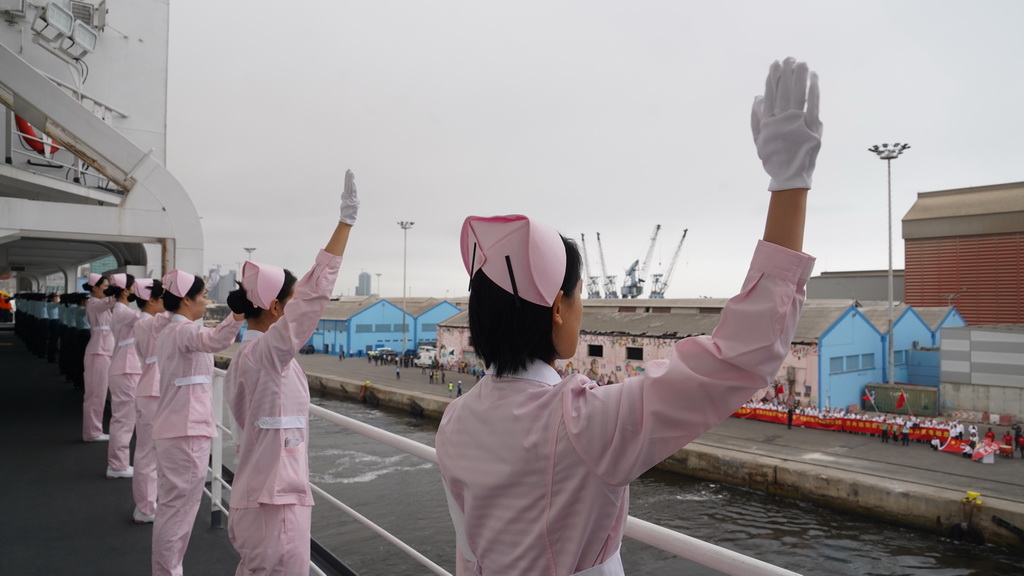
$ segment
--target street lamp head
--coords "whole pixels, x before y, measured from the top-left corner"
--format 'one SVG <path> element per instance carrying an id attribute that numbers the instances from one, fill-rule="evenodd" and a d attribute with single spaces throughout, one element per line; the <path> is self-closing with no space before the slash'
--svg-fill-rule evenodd
<path id="1" fill-rule="evenodd" d="M 411 221 L 399 221 L 398 224 L 403 230 L 407 230 L 411 228 L 415 223 Z"/>
<path id="2" fill-rule="evenodd" d="M 883 160 L 890 160 L 898 158 L 904 151 L 910 148 L 909 144 L 896 142 L 891 148 L 888 143 L 884 143 L 880 146 L 876 144 L 867 150 L 873 153 Z"/>

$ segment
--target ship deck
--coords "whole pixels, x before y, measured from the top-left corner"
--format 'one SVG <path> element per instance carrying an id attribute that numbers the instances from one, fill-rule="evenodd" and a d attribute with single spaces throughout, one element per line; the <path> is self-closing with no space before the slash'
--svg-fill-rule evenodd
<path id="1" fill-rule="evenodd" d="M 0 574 L 19 575 L 44 574 L 66 574 L 108 576 L 150 574 L 152 524 L 135 525 L 130 518 L 134 507 L 130 479 L 105 479 L 107 443 L 85 443 L 81 441 L 82 392 L 73 388 L 59 373 L 57 366 L 31 354 L 7 324 L 0 327 L 0 428 L 4 439 L 0 445 L 0 460 L 5 464 L 0 479 L 4 517 L 0 525 Z M 191 575 L 221 575 L 234 573 L 239 558 L 229 541 L 226 528 L 211 528 L 209 500 L 204 497 L 184 560 L 184 573 Z"/>

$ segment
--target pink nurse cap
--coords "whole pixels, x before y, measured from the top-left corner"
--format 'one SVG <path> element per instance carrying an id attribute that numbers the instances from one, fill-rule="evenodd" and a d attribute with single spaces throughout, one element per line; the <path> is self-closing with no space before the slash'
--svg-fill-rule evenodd
<path id="1" fill-rule="evenodd" d="M 282 268 L 267 264 L 260 264 L 247 260 L 243 266 L 242 277 L 242 285 L 250 302 L 262 309 L 269 309 L 271 303 L 279 294 L 285 282 L 285 273 Z"/>
<path id="2" fill-rule="evenodd" d="M 143 278 L 137 280 L 134 285 L 135 293 L 138 298 L 147 301 L 151 299 L 152 291 L 154 280 L 149 278 Z"/>
<path id="3" fill-rule="evenodd" d="M 172 270 L 163 277 L 162 282 L 165 288 L 172 294 L 180 298 L 184 298 L 193 285 L 195 280 L 195 275 L 179 270 Z"/>
<path id="4" fill-rule="evenodd" d="M 90 273 L 88 276 L 87 283 L 91 286 L 96 286 L 101 279 L 103 275 L 96 273 Z"/>
<path id="5" fill-rule="evenodd" d="M 127 274 L 123 273 L 116 273 L 109 276 L 111 285 L 123 289 L 125 289 L 127 285 Z"/>
<path id="6" fill-rule="evenodd" d="M 508 292 L 535 304 L 551 307 L 565 277 L 566 255 L 562 239 L 555 229 L 521 215 L 506 215 L 490 217 L 469 216 L 464 222 L 461 234 L 461 250 L 464 263 L 471 278 L 476 271 L 482 269 L 489 279 Z"/>

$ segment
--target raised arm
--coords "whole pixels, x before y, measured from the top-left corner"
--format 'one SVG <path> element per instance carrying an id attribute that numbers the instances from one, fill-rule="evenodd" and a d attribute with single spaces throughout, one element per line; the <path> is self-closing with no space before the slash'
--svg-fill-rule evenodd
<path id="1" fill-rule="evenodd" d="M 270 326 L 265 337 L 257 341 L 253 353 L 258 363 L 280 370 L 290 362 L 301 347 L 306 343 L 319 322 L 328 303 L 333 289 L 351 230 L 356 221 L 360 204 L 353 172 L 347 169 L 343 191 L 341 195 L 339 220 L 325 248 L 318 254 L 313 268 L 298 281 L 282 318 Z"/>
<path id="2" fill-rule="evenodd" d="M 819 92 L 817 74 L 808 71 L 807 64 L 787 57 L 781 64 L 777 61 L 772 64 L 767 77 L 764 95 L 755 97 L 751 117 L 752 131 L 758 154 L 770 178 L 769 189 L 772 193 L 765 227 L 764 240 L 796 251 L 802 251 L 805 220 L 807 191 L 811 188 L 812 177 L 821 143 L 822 127 L 819 117 Z"/>
<path id="3" fill-rule="evenodd" d="M 563 398 L 563 413 L 578 416 L 566 419 L 565 425 L 575 447 L 590 467 L 608 482 L 624 485 L 728 416 L 777 373 L 788 352 L 804 301 L 806 284 L 815 260 L 802 252 L 806 199 L 823 129 L 818 119 L 818 81 L 805 65 L 788 59 L 771 64 L 764 96 L 755 98 L 752 117 L 754 141 L 770 180 L 771 197 L 763 242 L 759 242 L 742 288 L 723 310 L 719 324 L 710 336 L 685 338 L 675 343 L 671 358 L 647 362 L 643 375 L 628 379 L 623 385 L 597 388 L 585 392 L 573 388 Z"/>

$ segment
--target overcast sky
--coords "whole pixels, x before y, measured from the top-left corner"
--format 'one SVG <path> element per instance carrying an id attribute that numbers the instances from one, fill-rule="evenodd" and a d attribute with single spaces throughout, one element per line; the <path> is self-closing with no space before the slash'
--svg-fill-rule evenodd
<path id="1" fill-rule="evenodd" d="M 242 247 L 257 247 L 252 258 L 305 272 L 333 229 L 346 167 L 355 171 L 362 205 L 334 293 L 353 294 L 359 272 L 369 272 L 385 298 L 402 295 L 403 236 L 397 220 L 415 221 L 408 235 L 408 284 L 411 296 L 466 296 L 467 278 L 459 255 L 458 234 L 464 216 L 521 213 L 546 222 L 577 241 L 585 233 L 593 272 L 600 275 L 595 233 L 601 233 L 607 267 L 621 285 L 626 266 L 645 255 L 654 225 L 663 225 L 650 271 L 665 271 L 684 228 L 689 230 L 667 297 L 732 296 L 743 279 L 755 241 L 762 234 L 768 183 L 752 142 L 748 114 L 772 60 L 793 55 L 819 73 L 824 136 L 811 195 L 805 250 L 818 258 L 816 272 L 887 268 L 886 164 L 866 150 L 872 144 L 909 142 L 913 147 L 893 163 L 894 267 L 904 266 L 899 223 L 920 192 L 1024 181 L 1024 45 L 1020 33 L 1024 2 L 882 1 L 831 2 L 535 1 L 407 1 L 219 2 L 176 0 L 171 3 L 167 165 L 190 193 L 203 220 L 206 264 L 232 269 L 245 257 Z"/>

